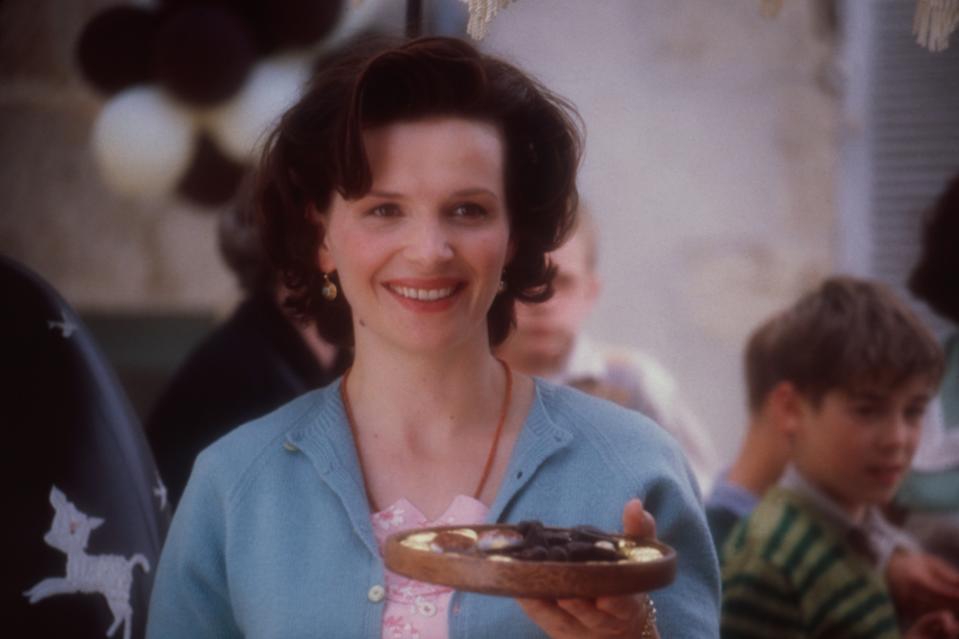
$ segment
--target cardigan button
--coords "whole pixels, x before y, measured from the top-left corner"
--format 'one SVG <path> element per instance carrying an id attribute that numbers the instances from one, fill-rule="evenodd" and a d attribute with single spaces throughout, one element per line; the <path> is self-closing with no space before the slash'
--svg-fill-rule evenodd
<path id="1" fill-rule="evenodd" d="M 382 585 L 377 584 L 371 587 L 368 592 L 368 598 L 370 602 L 375 603 L 379 603 L 385 598 L 386 592 Z"/>

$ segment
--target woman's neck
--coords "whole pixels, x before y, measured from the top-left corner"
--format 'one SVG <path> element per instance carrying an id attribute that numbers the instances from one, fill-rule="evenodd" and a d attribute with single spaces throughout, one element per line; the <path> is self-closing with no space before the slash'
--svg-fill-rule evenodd
<path id="1" fill-rule="evenodd" d="M 487 345 L 471 345 L 465 348 L 439 353 L 415 354 L 382 348 L 366 348 L 358 342 L 347 389 L 357 424 L 377 424 L 388 418 L 394 432 L 413 429 L 422 434 L 424 430 L 454 434 L 457 430 L 479 424 L 495 428 L 495 416 L 500 412 L 501 404 L 491 398 L 502 399 L 505 391 L 505 376 L 500 363 L 495 359 Z"/>

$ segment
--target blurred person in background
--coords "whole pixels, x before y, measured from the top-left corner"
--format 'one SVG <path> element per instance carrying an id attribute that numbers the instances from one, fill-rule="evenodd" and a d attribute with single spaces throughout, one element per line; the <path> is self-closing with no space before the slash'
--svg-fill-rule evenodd
<path id="1" fill-rule="evenodd" d="M 794 453 L 794 426 L 798 419 L 796 413 L 797 381 L 811 374 L 796 372 L 810 366 L 807 343 L 815 343 L 821 336 L 796 337 L 804 325 L 802 304 L 811 304 L 802 300 L 794 306 L 774 315 L 759 325 L 748 338 L 744 359 L 748 406 L 750 416 L 745 437 L 733 466 L 721 473 L 706 501 L 706 514 L 720 558 L 736 551 L 736 542 L 729 547 L 730 532 L 756 509 L 762 499 L 782 481 Z M 900 618 L 914 620 L 927 613 L 945 609 L 959 612 L 959 573 L 940 558 L 925 551 L 913 537 L 877 514 L 865 518 L 861 526 L 875 555 L 875 566 L 891 596 Z M 819 322 L 839 322 L 824 312 Z M 843 280 L 834 278 L 829 286 L 842 285 Z M 816 375 L 826 377 L 821 369 Z"/>
<path id="2" fill-rule="evenodd" d="M 781 315 L 776 315 L 761 324 L 749 337 L 745 351 L 744 364 L 748 403 L 748 422 L 744 438 L 733 464 L 718 476 L 705 503 L 707 518 L 716 548 L 720 551 L 729 533 L 738 522 L 752 512 L 766 491 L 778 482 L 790 458 L 790 442 L 782 424 L 787 396 L 787 387 L 776 367 L 781 361 L 775 355 L 778 333 L 783 322 Z"/>
<path id="3" fill-rule="evenodd" d="M 152 409 L 147 421 L 147 433 L 172 506 L 179 501 L 197 454 L 234 427 L 263 415 L 305 392 L 328 384 L 347 368 L 350 352 L 331 345 L 321 338 L 314 325 L 294 319 L 284 308 L 285 287 L 265 256 L 256 222 L 251 185 L 241 191 L 238 204 L 224 212 L 218 221 L 218 243 L 221 256 L 235 276 L 244 298 L 230 316 L 195 348 L 176 372 Z"/>
<path id="4" fill-rule="evenodd" d="M 647 415 L 673 435 L 684 451 L 703 492 L 707 490 L 718 467 L 718 460 L 709 435 L 682 399 L 676 381 L 657 361 L 645 353 L 634 349 L 597 343 L 584 333 L 584 325 L 596 305 L 601 289 L 601 280 L 598 270 L 598 234 L 594 217 L 581 202 L 576 225 L 568 241 L 549 256 L 557 271 L 554 296 L 543 304 L 516 304 L 516 329 L 496 353 L 517 370 L 558 383 L 566 384 Z"/>
<path id="5" fill-rule="evenodd" d="M 897 505 L 905 509 L 908 517 L 906 524 L 928 547 L 942 554 L 959 567 L 959 329 L 959 195 L 959 172 L 953 176 L 928 213 L 921 238 L 921 253 L 908 282 L 909 290 L 949 323 L 943 344 L 946 360 L 945 374 L 938 394 L 930 407 L 930 413 L 915 458 L 912 471 L 907 477 L 897 497 Z"/>

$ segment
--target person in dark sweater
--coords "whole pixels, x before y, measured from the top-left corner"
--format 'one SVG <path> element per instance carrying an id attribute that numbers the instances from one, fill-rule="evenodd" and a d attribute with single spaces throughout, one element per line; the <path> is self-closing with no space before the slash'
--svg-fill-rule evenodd
<path id="1" fill-rule="evenodd" d="M 243 198 L 243 203 L 224 213 L 218 224 L 219 249 L 225 262 L 236 276 L 245 296 L 232 314 L 193 350 L 175 374 L 153 407 L 147 421 L 147 432 L 171 505 L 176 505 L 189 477 L 195 457 L 204 448 L 237 426 L 267 413 L 309 390 L 324 386 L 341 374 L 348 366 L 349 354 L 323 341 L 312 324 L 300 324 L 283 307 L 284 287 L 263 253 L 250 198 Z"/>

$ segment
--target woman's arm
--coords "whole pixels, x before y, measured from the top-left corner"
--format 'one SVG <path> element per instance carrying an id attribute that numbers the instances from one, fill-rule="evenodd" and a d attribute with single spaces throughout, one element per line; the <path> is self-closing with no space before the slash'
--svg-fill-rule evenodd
<path id="1" fill-rule="evenodd" d="M 224 553 L 225 511 L 222 496 L 215 490 L 209 473 L 205 473 L 199 460 L 176 512 L 163 548 L 152 593 L 147 623 L 147 639 L 166 639 L 172 637 L 189 637 L 193 639 L 242 637 L 233 614 L 227 586 Z"/>

